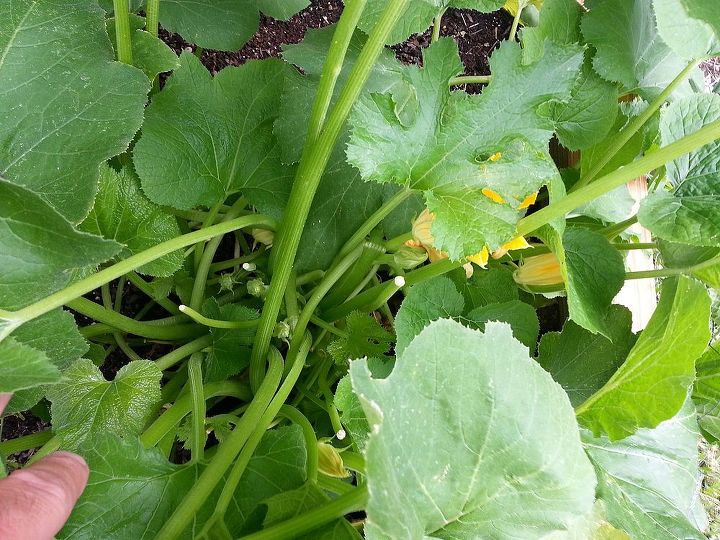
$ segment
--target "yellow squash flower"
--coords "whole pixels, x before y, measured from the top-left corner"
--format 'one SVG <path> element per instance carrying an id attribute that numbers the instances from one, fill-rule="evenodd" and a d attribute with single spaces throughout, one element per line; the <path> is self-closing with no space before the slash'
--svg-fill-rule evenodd
<path id="1" fill-rule="evenodd" d="M 406 242 L 406 245 L 410 247 L 422 247 L 427 251 L 430 262 L 436 262 L 448 258 L 448 254 L 444 252 L 437 250 L 433 245 L 434 240 L 431 233 L 432 223 L 436 216 L 425 208 L 421 213 L 412 223 L 412 231 L 413 239 Z M 503 257 L 509 250 L 523 249 L 531 247 L 523 237 L 516 237 L 502 245 L 500 248 L 492 253 L 492 257 L 497 259 Z M 483 268 L 486 267 L 491 255 L 487 246 L 484 246 L 481 251 L 473 255 L 467 257 L 467 260 Z M 473 273 L 472 265 L 468 263 L 464 267 L 469 278 Z"/>
<path id="2" fill-rule="evenodd" d="M 559 290 L 564 287 L 564 281 L 559 260 L 553 253 L 550 253 L 541 255 L 529 257 L 523 261 L 519 267 L 514 273 L 514 280 L 522 287 L 532 292 L 551 292 Z"/>

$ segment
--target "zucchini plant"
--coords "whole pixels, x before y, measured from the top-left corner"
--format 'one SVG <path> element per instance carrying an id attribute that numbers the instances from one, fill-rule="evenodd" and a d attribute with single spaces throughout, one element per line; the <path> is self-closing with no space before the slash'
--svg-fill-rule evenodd
<path id="1" fill-rule="evenodd" d="M 347 0 L 338 24 L 308 32 L 303 42 L 285 47 L 281 58 L 253 61 L 212 74 L 188 51 L 177 56 L 158 36 L 159 24 L 204 49 L 237 50 L 255 33 L 261 13 L 285 19 L 309 5 L 307 0 L 183 1 L 12 0 L 0 5 L 0 393 L 14 393 L 5 414 L 30 410 L 51 422 L 45 431 L 0 442 L 0 457 L 34 449 L 32 461 L 59 449 L 80 453 L 90 466 L 89 482 L 59 539 L 508 538 L 702 539 L 708 522 L 699 498 L 698 438 L 720 439 L 720 355 L 711 343 L 711 289 L 720 288 L 720 96 L 705 90 L 698 63 L 720 52 L 720 18 L 713 0 L 558 0 L 509 2 L 514 19 L 509 38 L 491 55 L 489 76 L 466 75 L 455 40 L 439 35 L 445 9 L 499 10 L 504 0 Z M 631 312 L 612 301 L 627 279 L 659 279 L 659 303 L 645 329 L 633 334 Z M 433 26 L 421 66 L 401 64 L 388 47 Z M 660 264 L 645 271 L 626 271 L 625 254 L 647 249 Z M 567 307 L 555 332 L 541 326 L 537 313 L 549 304 Z M 636 207 L 625 184 L 646 176 L 651 194 Z M 581 157 L 560 169 L 549 153 L 551 140 Z M 628 229 L 637 222 L 652 232 L 652 242 L 639 242 Z M 128 297 L 144 299 L 127 312 Z"/>

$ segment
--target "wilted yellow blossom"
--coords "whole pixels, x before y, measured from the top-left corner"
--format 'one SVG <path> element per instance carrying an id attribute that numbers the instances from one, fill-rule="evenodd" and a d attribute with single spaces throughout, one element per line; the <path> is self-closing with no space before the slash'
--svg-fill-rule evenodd
<path id="1" fill-rule="evenodd" d="M 541 255 L 529 257 L 523 261 L 519 268 L 515 271 L 514 276 L 515 281 L 521 286 L 529 290 L 536 292 L 549 292 L 563 287 L 564 283 L 559 260 L 553 253 L 549 253 Z"/>
<path id="2" fill-rule="evenodd" d="M 274 232 L 266 229 L 255 228 L 250 231 L 256 243 L 260 243 L 270 247 L 273 244 L 274 238 Z"/>
<path id="3" fill-rule="evenodd" d="M 504 198 L 498 193 L 491 189 L 486 187 L 481 190 L 481 193 L 494 202 L 501 204 L 505 202 Z"/>

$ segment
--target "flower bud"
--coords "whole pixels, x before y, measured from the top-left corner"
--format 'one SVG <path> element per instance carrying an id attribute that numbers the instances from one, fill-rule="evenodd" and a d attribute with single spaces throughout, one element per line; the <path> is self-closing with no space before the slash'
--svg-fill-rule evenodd
<path id="1" fill-rule="evenodd" d="M 248 293 L 252 296 L 260 298 L 264 298 L 267 292 L 268 286 L 264 284 L 262 280 L 258 278 L 247 281 L 247 287 Z"/>
<path id="2" fill-rule="evenodd" d="M 256 243 L 260 243 L 267 246 L 272 246 L 274 239 L 274 232 L 266 229 L 255 228 L 250 231 Z"/>
<path id="3" fill-rule="evenodd" d="M 431 232 L 431 227 L 435 217 L 434 214 L 425 209 L 424 209 L 412 223 L 412 237 L 424 246 L 429 247 L 433 245 L 433 238 Z"/>
<path id="4" fill-rule="evenodd" d="M 234 287 L 235 282 L 232 273 L 225 273 L 220 275 L 219 279 L 220 291 L 232 291 Z"/>
<path id="5" fill-rule="evenodd" d="M 393 256 L 395 263 L 401 268 L 405 270 L 409 270 L 416 267 L 426 261 L 428 258 L 427 252 L 421 248 L 412 247 L 405 245 L 400 248 Z"/>
<path id="6" fill-rule="evenodd" d="M 345 469 L 343 460 L 337 449 L 328 443 L 318 441 L 317 445 L 318 449 L 318 470 L 328 476 L 336 478 L 345 478 L 350 476 L 347 470 Z"/>
<path id="7" fill-rule="evenodd" d="M 515 272 L 513 276 L 516 283 L 525 289 L 531 292 L 552 292 L 560 290 L 564 288 L 564 282 L 559 261 L 554 253 L 540 255 L 526 258 Z"/>

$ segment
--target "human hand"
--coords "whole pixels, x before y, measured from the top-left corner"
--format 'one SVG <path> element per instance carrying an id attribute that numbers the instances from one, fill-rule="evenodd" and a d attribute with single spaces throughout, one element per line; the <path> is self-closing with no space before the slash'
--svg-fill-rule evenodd
<path id="1" fill-rule="evenodd" d="M 67 452 L 56 452 L 43 458 L 32 465 L 14 472 L 0 481 L 0 540 L 51 540 L 64 525 L 87 482 L 89 471 L 85 462 L 80 456 Z M 0 415 L 10 399 L 11 394 L 0 394 Z"/>

